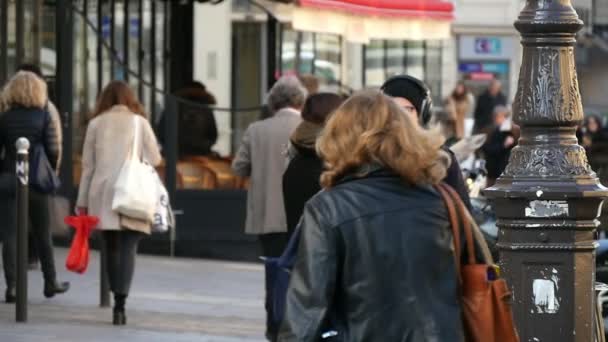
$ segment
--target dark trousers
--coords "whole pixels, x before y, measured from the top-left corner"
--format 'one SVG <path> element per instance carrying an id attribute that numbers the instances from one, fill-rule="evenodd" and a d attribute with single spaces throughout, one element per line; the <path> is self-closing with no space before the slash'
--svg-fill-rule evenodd
<path id="1" fill-rule="evenodd" d="M 29 208 L 30 230 L 33 237 L 33 242 L 41 263 L 41 267 L 43 275 L 45 281 L 52 282 L 56 281 L 56 273 L 49 215 L 49 202 L 50 198 L 47 194 L 42 194 L 30 189 L 29 194 Z M 16 260 L 16 215 L 15 198 L 3 200 L 3 209 L 6 212 L 3 230 L 3 265 L 7 286 L 15 286 Z"/>
<path id="2" fill-rule="evenodd" d="M 126 296 L 129 292 L 135 268 L 135 260 L 137 252 L 138 244 L 144 234 L 135 231 L 127 230 L 122 230 L 118 231 L 103 231 L 102 235 L 106 250 L 106 262 L 110 288 L 113 293 Z"/>
<path id="3" fill-rule="evenodd" d="M 266 257 L 278 257 L 282 254 L 288 243 L 290 234 L 286 232 L 284 233 L 278 233 L 262 234 L 258 236 L 261 244 L 262 251 L 262 255 Z"/>

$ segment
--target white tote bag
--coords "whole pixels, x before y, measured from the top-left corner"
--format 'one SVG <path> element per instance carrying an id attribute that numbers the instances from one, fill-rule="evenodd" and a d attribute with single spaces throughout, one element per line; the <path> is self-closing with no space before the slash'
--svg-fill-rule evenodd
<path id="1" fill-rule="evenodd" d="M 141 138 L 141 124 L 138 117 L 134 115 L 134 139 L 130 154 L 122 167 L 116 183 L 114 186 L 114 195 L 112 203 L 112 210 L 121 215 L 131 218 L 153 222 L 158 197 L 157 182 L 158 175 L 153 167 L 146 162 L 142 161 L 140 144 Z"/>
<path id="2" fill-rule="evenodd" d="M 175 220 L 173 212 L 170 205 L 169 196 L 167 191 L 161 179 L 157 176 L 156 178 L 157 182 L 157 201 L 155 213 L 151 228 L 152 232 L 159 233 L 164 233 L 175 227 Z"/>

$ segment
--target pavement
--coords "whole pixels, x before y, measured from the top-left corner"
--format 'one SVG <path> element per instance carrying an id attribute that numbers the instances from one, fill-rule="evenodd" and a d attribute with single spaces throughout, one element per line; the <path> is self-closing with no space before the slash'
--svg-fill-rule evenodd
<path id="1" fill-rule="evenodd" d="M 89 268 L 84 275 L 68 272 L 64 266 L 67 249 L 57 248 L 55 256 L 59 279 L 72 282 L 68 293 L 47 300 L 42 293 L 43 284 L 41 272 L 37 270 L 28 272 L 29 285 L 28 318 L 27 323 L 15 323 L 15 305 L 0 302 L 0 342 L 82 342 L 122 341 L 137 342 L 183 342 L 187 341 L 220 342 L 263 341 L 265 312 L 263 304 L 264 294 L 264 277 L 263 266 L 259 264 L 227 262 L 139 255 L 137 261 L 136 269 L 130 296 L 127 300 L 127 325 L 119 327 L 111 325 L 112 309 L 99 307 L 99 257 L 97 251 L 92 251 Z M 4 283 L 0 280 L 1 299 L 4 300 Z"/>

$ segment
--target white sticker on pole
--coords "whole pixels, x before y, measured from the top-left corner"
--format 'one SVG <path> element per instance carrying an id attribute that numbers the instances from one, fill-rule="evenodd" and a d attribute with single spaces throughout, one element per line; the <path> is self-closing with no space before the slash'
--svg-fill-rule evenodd
<path id="1" fill-rule="evenodd" d="M 530 202 L 529 206 L 525 208 L 525 216 L 528 217 L 544 218 L 547 217 L 565 217 L 569 215 L 569 206 L 567 202 L 568 201 L 535 200 Z"/>

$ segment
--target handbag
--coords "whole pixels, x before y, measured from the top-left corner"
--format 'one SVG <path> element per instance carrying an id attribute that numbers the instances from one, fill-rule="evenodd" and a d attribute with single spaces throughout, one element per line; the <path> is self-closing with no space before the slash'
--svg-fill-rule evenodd
<path id="1" fill-rule="evenodd" d="M 464 204 L 456 192 L 446 184 L 440 184 L 436 188 L 445 202 L 449 215 L 454 238 L 456 268 L 460 287 L 460 295 L 466 341 L 471 342 L 518 342 L 519 338 L 513 320 L 511 305 L 512 295 L 505 280 L 499 277 L 498 269 L 495 265 L 486 243 L 482 237 Z M 461 246 L 460 242 L 461 226 L 461 222 L 466 243 L 467 259 L 465 264 L 461 265 Z M 480 248 L 485 262 L 477 263 L 475 249 L 476 245 Z"/>
<path id="2" fill-rule="evenodd" d="M 54 193 L 60 187 L 61 183 L 59 178 L 50 163 L 43 144 L 38 142 L 34 143 L 29 153 L 29 172 L 30 186 L 35 190 L 41 193 L 46 194 Z M 42 133 L 46 131 L 50 117 L 50 115 L 46 110 Z"/>
<path id="3" fill-rule="evenodd" d="M 73 238 L 66 260 L 66 268 L 71 271 L 81 274 L 85 272 L 88 266 L 89 258 L 89 237 L 91 232 L 99 222 L 99 218 L 95 216 L 86 216 L 83 215 L 79 216 L 69 216 L 65 217 L 65 223 L 73 227 L 76 232 Z"/>
<path id="4" fill-rule="evenodd" d="M 159 233 L 164 233 L 175 227 L 175 218 L 170 203 L 170 199 L 167 191 L 161 179 L 157 174 L 156 180 L 157 192 L 157 199 L 156 208 L 153 221 L 151 227 L 152 232 Z"/>
<path id="5" fill-rule="evenodd" d="M 141 128 L 138 117 L 133 115 L 134 127 L 134 135 L 132 147 L 129 155 L 121 168 L 120 173 L 114 186 L 114 195 L 112 203 L 112 210 L 119 214 L 124 216 L 149 222 L 153 222 L 157 203 L 157 184 L 156 179 L 158 176 L 154 168 L 147 163 L 141 160 L 140 156 L 141 152 L 139 146 Z"/>

